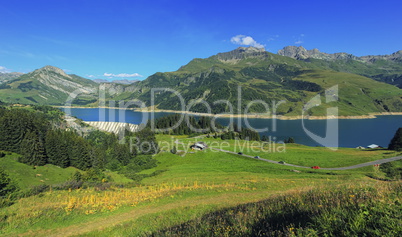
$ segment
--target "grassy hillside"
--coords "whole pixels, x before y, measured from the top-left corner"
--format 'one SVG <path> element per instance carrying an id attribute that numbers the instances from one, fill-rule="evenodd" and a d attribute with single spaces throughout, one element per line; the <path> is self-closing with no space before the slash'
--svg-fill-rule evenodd
<path id="1" fill-rule="evenodd" d="M 402 106 L 401 93 L 401 89 L 395 87 L 387 84 L 371 80 L 365 77 L 347 73 L 342 73 L 330 71 L 313 70 L 309 70 L 293 79 L 319 84 L 323 88 L 330 88 L 333 86 L 338 86 L 339 98 L 337 102 L 326 104 L 313 108 L 310 112 L 312 114 L 321 115 L 325 115 L 327 107 L 337 106 L 339 110 L 339 115 L 363 115 L 372 112 L 392 112 L 401 111 Z M 320 90 L 322 103 L 325 103 L 325 92 Z"/>
<path id="2" fill-rule="evenodd" d="M 348 187 L 328 187 L 323 189 L 279 195 L 260 202 L 241 205 L 210 213 L 182 224 L 153 232 L 152 236 L 260 236 L 381 236 L 386 235 L 399 237 L 402 233 L 402 215 L 401 196 L 402 186 L 400 182 L 395 184 L 354 186 Z M 127 229 L 124 233 L 130 233 Z"/>
<path id="3" fill-rule="evenodd" d="M 29 188 L 41 185 L 55 185 L 63 183 L 71 179 L 71 178 L 75 172 L 80 171 L 74 167 L 62 168 L 54 165 L 48 164 L 44 166 L 32 166 L 28 165 L 18 162 L 18 157 L 21 156 L 15 153 L 4 152 L 8 155 L 0 159 L 0 167 L 8 173 L 10 177 L 17 185 L 21 190 L 25 190 Z M 106 171 L 105 173 L 112 178 L 114 182 L 119 183 L 128 183 L 133 181 L 115 172 Z"/>
<path id="4" fill-rule="evenodd" d="M 20 155 L 13 153 L 0 159 L 0 166 L 9 174 L 11 179 L 14 180 L 21 189 L 25 189 L 30 187 L 37 186 L 42 184 L 46 184 L 50 185 L 63 183 L 71 177 L 77 169 L 71 167 L 64 169 L 53 165 L 39 166 L 35 167 L 31 166 L 18 162 L 18 158 Z"/>
<path id="5" fill-rule="evenodd" d="M 326 107 L 338 106 L 340 115 L 366 115 L 373 112 L 402 112 L 402 90 L 394 86 L 376 81 L 367 77 L 337 71 L 342 71 L 342 65 L 336 70 L 326 64 L 310 61 L 302 61 L 274 54 L 264 51 L 257 51 L 250 49 L 240 48 L 231 52 L 223 53 L 204 59 L 195 59 L 175 72 L 161 73 L 156 73 L 138 84 L 138 90 L 131 94 L 120 95 L 116 98 L 126 100 L 139 99 L 149 105 L 152 96 L 151 88 L 168 88 L 179 92 L 185 102 L 184 106 L 191 106 L 190 110 L 197 112 L 230 113 L 231 107 L 224 103 L 213 103 L 220 100 L 226 100 L 230 102 L 234 113 L 243 113 L 251 101 L 264 101 L 269 107 L 269 112 L 260 102 L 248 107 L 249 112 L 268 113 L 272 110 L 272 104 L 283 100 L 287 101 L 277 109 L 277 114 L 293 116 L 302 114 L 303 106 L 318 93 L 324 96 L 325 90 L 337 85 L 339 89 L 339 102 L 313 108 L 307 113 L 319 116 L 326 115 Z M 155 103 L 159 109 L 182 110 L 180 99 L 169 91 L 158 90 L 155 94 Z M 206 108 L 200 101 L 205 101 L 211 106 L 211 112 Z M 345 64 L 345 71 L 347 72 L 350 65 Z"/>
<path id="6" fill-rule="evenodd" d="M 12 206 L 0 209 L 0 217 L 5 221 L 0 224 L 0 234 L 7 236 L 25 233 L 31 236 L 75 235 L 96 236 L 140 236 L 155 233 L 159 235 L 161 230 L 199 218 L 222 208 L 228 208 L 247 203 L 260 201 L 279 194 L 302 192 L 313 188 L 361 183 L 365 185 L 381 182 L 367 177 L 367 175 L 381 173 L 377 168 L 367 167 L 355 170 L 329 172 L 324 170 L 296 169 L 302 172 L 293 172 L 291 167 L 269 163 L 241 156 L 208 150 L 191 153 L 182 156 L 163 151 L 154 157 L 159 162 L 158 167 L 141 172 L 145 174 L 160 173 L 144 179 L 141 186 L 131 188 L 118 186 L 102 191 L 92 188 L 85 189 L 47 192 L 41 195 L 21 199 Z M 371 153 L 353 149 L 341 149 L 335 152 L 319 148 L 292 145 L 287 147 L 286 152 L 276 157 L 289 163 L 298 161 L 303 165 L 317 164 L 321 165 L 342 166 L 396 155 L 385 150 L 378 150 Z M 168 142 L 172 145 L 161 146 L 161 150 L 170 150 L 177 138 L 184 143 L 195 141 L 190 138 L 164 136 L 160 135 L 157 140 Z M 276 153 L 269 153 L 255 149 L 249 153 L 273 159 Z M 211 146 L 218 145 L 218 142 L 228 142 L 212 139 L 203 139 Z M 239 149 L 234 147 L 235 141 L 229 141 L 225 149 Z M 187 147 L 177 147 L 182 150 Z M 284 200 L 291 200 L 291 196 Z"/>
<path id="7" fill-rule="evenodd" d="M 78 98 L 73 102 L 77 104 L 86 104 L 94 102 L 98 99 L 93 93 L 93 89 L 97 88 L 97 83 L 87 79 L 74 75 L 67 75 L 60 69 L 50 66 L 45 66 L 45 67 L 23 75 L 5 83 L 0 86 L 0 100 L 10 103 L 35 104 L 42 104 L 40 105 L 48 104 L 55 105 L 53 104 L 61 105 L 65 103 L 70 93 L 78 90 L 82 90 Z"/>

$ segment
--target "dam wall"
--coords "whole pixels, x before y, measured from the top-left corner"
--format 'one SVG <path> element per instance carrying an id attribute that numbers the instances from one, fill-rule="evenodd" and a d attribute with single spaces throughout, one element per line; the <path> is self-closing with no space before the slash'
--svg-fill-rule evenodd
<path id="1" fill-rule="evenodd" d="M 109 122 L 89 121 L 85 121 L 83 122 L 102 131 L 104 131 L 117 134 L 121 131 L 125 131 L 126 130 L 132 132 L 137 132 L 140 125 L 127 123 L 117 122 Z"/>

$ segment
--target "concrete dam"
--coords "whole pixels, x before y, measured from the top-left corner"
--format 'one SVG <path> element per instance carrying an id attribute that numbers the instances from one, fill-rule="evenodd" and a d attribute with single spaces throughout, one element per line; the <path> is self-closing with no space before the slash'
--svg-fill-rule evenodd
<path id="1" fill-rule="evenodd" d="M 137 132 L 140 125 L 127 123 L 117 122 L 105 122 L 93 121 L 87 122 L 89 121 L 85 121 L 83 122 L 102 131 L 104 131 L 117 134 L 122 131 L 127 131 L 125 130 L 132 132 Z"/>

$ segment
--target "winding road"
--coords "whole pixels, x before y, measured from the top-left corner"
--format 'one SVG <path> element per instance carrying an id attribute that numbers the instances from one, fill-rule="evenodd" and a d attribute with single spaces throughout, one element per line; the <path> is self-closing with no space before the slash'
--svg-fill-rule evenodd
<path id="1" fill-rule="evenodd" d="M 395 157 L 387 158 L 368 162 L 350 166 L 345 167 L 331 168 L 321 168 L 320 166 L 320 169 L 325 170 L 346 170 L 359 168 L 363 167 L 376 165 L 390 162 L 402 159 L 402 156 L 397 156 Z M 233 154 L 242 156 L 267 162 L 275 164 L 284 165 L 297 168 L 311 168 L 311 167 L 295 165 L 286 163 L 282 164 L 277 161 L 275 161 L 258 157 L 244 154 L 241 154 L 241 155 L 236 152 L 221 149 L 215 148 L 208 148 L 218 151 Z M 186 144 L 180 142 L 177 140 L 174 142 L 177 144 L 185 145 Z"/>
<path id="2" fill-rule="evenodd" d="M 359 164 L 345 167 L 331 168 L 321 168 L 319 169 L 326 170 L 346 170 L 359 168 L 367 166 L 369 166 L 386 163 L 402 159 L 402 156 L 398 156 L 396 157 L 395 157 L 383 159 L 373 161 Z M 301 166 L 287 163 L 281 164 L 277 161 L 270 160 L 248 155 L 242 154 L 241 156 L 247 157 L 260 160 L 271 163 L 289 166 L 299 168 L 310 168 L 312 167 Z M 221 149 L 215 148 L 209 148 L 219 151 L 239 155 L 238 153 Z"/>

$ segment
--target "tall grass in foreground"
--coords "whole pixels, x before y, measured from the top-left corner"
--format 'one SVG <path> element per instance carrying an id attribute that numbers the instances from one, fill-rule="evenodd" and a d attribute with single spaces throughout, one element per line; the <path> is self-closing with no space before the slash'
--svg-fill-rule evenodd
<path id="1" fill-rule="evenodd" d="M 242 205 L 210 213 L 182 224 L 148 234 L 154 236 L 402 236 L 402 182 L 398 182 L 366 186 L 368 185 L 301 192 L 277 196 L 260 202 Z"/>
<path id="2" fill-rule="evenodd" d="M 110 213 L 126 207 L 134 207 L 154 203 L 163 198 L 173 198 L 186 192 L 193 192 L 197 191 L 206 192 L 210 191 L 217 192 L 223 192 L 241 190 L 251 190 L 251 188 L 244 186 L 239 186 L 231 183 L 221 184 L 212 184 L 195 182 L 187 184 L 168 183 L 152 186 L 145 186 L 134 188 L 125 188 L 111 187 L 107 190 L 99 191 L 95 188 L 79 189 L 72 190 L 50 191 L 18 200 L 14 205 L 0 210 L 0 235 L 8 232 L 33 230 L 51 226 L 62 226 L 66 220 L 73 220 L 76 218 L 83 220 L 83 216 Z M 72 221 L 70 224 L 76 222 Z"/>

